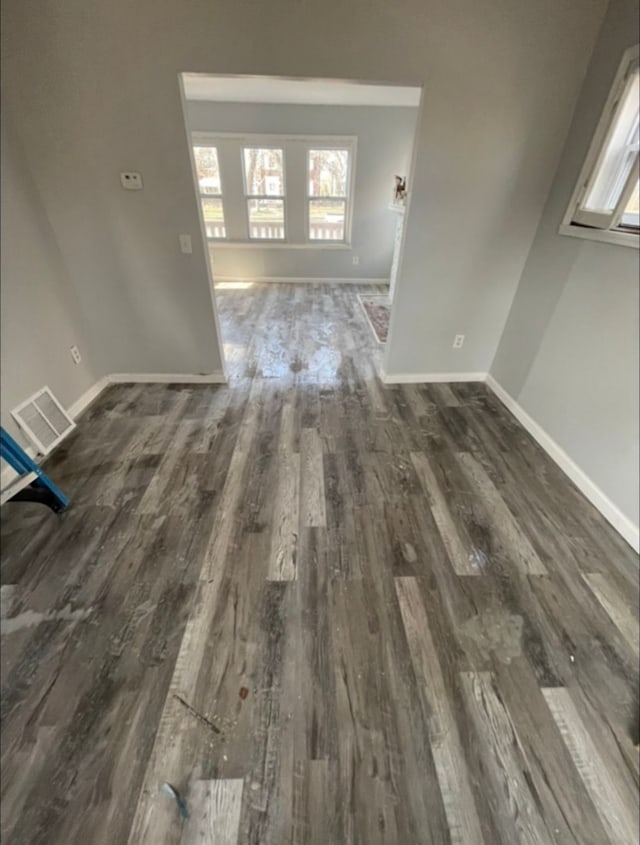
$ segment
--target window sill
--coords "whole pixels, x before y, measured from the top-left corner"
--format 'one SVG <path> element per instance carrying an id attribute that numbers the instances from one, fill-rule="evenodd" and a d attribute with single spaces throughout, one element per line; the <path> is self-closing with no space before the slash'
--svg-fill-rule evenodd
<path id="1" fill-rule="evenodd" d="M 640 249 L 640 235 L 618 231 L 594 229 L 565 223 L 562 223 L 558 230 L 561 235 L 573 237 L 616 245 Z"/>
<path id="2" fill-rule="evenodd" d="M 311 250 L 332 250 L 336 251 L 345 250 L 352 250 L 352 245 L 342 242 L 335 243 L 324 241 L 320 241 L 311 243 L 289 243 L 282 241 L 261 241 L 257 240 L 249 241 L 232 241 L 213 238 L 207 238 L 209 245 L 213 245 L 217 248 L 253 249 L 258 248 L 262 249 L 267 248 L 293 249 L 296 250 L 302 249 Z"/>

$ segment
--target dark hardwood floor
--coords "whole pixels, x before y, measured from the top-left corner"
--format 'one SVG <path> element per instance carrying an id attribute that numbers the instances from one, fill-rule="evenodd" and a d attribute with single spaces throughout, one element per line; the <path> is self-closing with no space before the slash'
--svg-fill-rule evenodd
<path id="1" fill-rule="evenodd" d="M 357 298 L 358 286 L 265 285 L 218 291 L 230 386 L 122 385 L 109 387 L 47 463 L 48 472 L 74 502 L 59 518 L 36 505 L 10 504 L 2 508 L 2 841 L 12 845 L 193 845 L 284 845 L 290 843 L 381 845 L 634 845 L 638 836 L 638 558 L 483 384 L 384 386 L 376 375 L 380 352 Z M 163 783 L 172 785 L 186 805 L 187 819 Z"/>

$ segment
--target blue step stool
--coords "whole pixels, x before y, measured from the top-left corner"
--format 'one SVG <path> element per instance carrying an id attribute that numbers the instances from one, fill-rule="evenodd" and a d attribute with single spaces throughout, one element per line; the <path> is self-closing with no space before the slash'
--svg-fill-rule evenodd
<path id="1" fill-rule="evenodd" d="M 0 504 L 10 501 L 27 501 L 45 504 L 57 513 L 62 511 L 69 506 L 69 500 L 9 434 L 4 429 L 0 428 L 1 457 L 18 473 L 18 477 L 13 480 L 6 488 L 1 491 Z"/>

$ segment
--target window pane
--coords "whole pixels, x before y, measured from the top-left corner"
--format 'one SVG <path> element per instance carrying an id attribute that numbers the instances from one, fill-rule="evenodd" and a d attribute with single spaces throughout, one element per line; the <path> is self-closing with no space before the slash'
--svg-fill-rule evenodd
<path id="1" fill-rule="evenodd" d="M 639 110 L 640 76 L 637 71 L 628 84 L 596 175 L 582 204 L 582 208 L 589 211 L 609 213 L 615 209 L 638 153 L 639 137 Z"/>
<path id="2" fill-rule="evenodd" d="M 248 200 L 249 223 L 250 237 L 257 239 L 284 239 L 285 235 L 284 218 L 284 201 L 280 199 L 260 199 L 256 200 Z"/>
<path id="3" fill-rule="evenodd" d="M 194 153 L 200 193 L 205 194 L 220 195 L 222 192 L 217 151 L 217 147 L 194 147 Z"/>
<path id="4" fill-rule="evenodd" d="M 225 238 L 226 236 L 222 199 L 201 199 L 202 210 L 205 224 L 206 234 L 208 238 Z"/>
<path id="5" fill-rule="evenodd" d="M 345 218 L 346 202 L 342 200 L 317 200 L 311 199 L 309 203 L 309 236 L 311 240 L 345 240 Z"/>
<path id="6" fill-rule="evenodd" d="M 636 185 L 624 212 L 621 221 L 621 225 L 631 227 L 640 228 L 640 185 L 636 181 Z"/>
<path id="7" fill-rule="evenodd" d="M 349 150 L 315 150 L 308 150 L 309 196 L 322 196 L 347 197 L 347 183 L 349 159 Z"/>
<path id="8" fill-rule="evenodd" d="M 270 196 L 284 196 L 284 179 L 283 162 L 284 154 L 282 149 L 262 148 L 244 148 L 245 179 L 245 193 L 249 195 Z"/>

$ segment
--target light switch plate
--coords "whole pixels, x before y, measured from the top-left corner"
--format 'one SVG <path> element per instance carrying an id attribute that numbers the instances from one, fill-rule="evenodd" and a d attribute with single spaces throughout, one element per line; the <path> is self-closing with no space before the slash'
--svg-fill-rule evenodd
<path id="1" fill-rule="evenodd" d="M 180 248 L 182 253 L 187 254 L 192 254 L 192 245 L 191 236 L 187 234 L 180 234 L 179 237 Z"/>
<path id="2" fill-rule="evenodd" d="M 138 172 L 125 171 L 120 173 L 120 179 L 122 187 L 126 190 L 142 190 L 143 185 L 142 182 L 142 175 Z"/>

